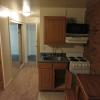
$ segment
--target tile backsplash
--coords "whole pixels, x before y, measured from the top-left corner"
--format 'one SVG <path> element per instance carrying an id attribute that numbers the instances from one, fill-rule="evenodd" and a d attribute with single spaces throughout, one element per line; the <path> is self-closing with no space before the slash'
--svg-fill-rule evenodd
<path id="1" fill-rule="evenodd" d="M 58 53 L 83 53 L 84 51 L 84 47 L 80 45 L 67 45 L 69 46 L 59 48 L 57 47 L 53 48 L 55 47 L 51 47 L 47 45 L 41 45 L 40 48 L 40 52 L 49 52 L 53 53 L 51 52 Z"/>

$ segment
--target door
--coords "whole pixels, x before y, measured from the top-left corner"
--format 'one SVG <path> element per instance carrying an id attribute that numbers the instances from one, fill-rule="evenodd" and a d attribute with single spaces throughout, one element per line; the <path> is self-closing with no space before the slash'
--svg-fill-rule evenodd
<path id="1" fill-rule="evenodd" d="M 18 40 L 19 48 L 19 63 L 22 64 L 23 62 L 23 58 L 22 53 L 23 55 L 22 51 L 23 47 L 22 49 L 22 24 L 18 24 L 18 34 L 19 42 Z"/>
<path id="2" fill-rule="evenodd" d="M 52 82 L 52 64 L 46 63 L 39 63 L 39 89 L 42 90 L 52 90 L 53 85 Z"/>
<path id="3" fill-rule="evenodd" d="M 10 22 L 9 25 L 10 35 L 10 39 L 11 51 L 12 65 L 12 75 L 15 76 L 19 70 L 21 66 L 23 58 L 22 60 L 22 35 L 21 28 L 21 24 L 16 23 L 12 22 Z"/>
<path id="4" fill-rule="evenodd" d="M 13 65 L 15 63 L 19 63 L 19 42 L 18 29 L 18 24 L 16 23 L 10 23 L 10 39 L 11 49 L 11 53 Z"/>
<path id="5" fill-rule="evenodd" d="M 27 38 L 26 36 L 27 40 L 27 62 L 35 63 L 36 62 L 37 50 L 37 41 L 36 28 L 36 24 L 32 23 L 33 24 L 26 24 L 26 30 Z"/>

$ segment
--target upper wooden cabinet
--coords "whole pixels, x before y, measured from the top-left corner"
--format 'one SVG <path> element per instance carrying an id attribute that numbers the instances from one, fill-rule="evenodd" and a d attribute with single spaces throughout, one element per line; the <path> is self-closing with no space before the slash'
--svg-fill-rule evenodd
<path id="1" fill-rule="evenodd" d="M 65 34 L 66 30 L 65 32 L 66 28 L 66 17 L 51 16 L 45 16 L 44 19 L 44 43 L 47 44 L 52 44 L 50 45 L 57 44 L 64 44 L 65 42 Z"/>

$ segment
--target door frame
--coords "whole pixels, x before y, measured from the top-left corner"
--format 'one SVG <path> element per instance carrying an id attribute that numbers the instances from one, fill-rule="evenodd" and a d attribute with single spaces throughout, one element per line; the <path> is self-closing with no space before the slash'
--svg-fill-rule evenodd
<path id="1" fill-rule="evenodd" d="M 23 23 L 18 22 L 14 20 L 9 19 L 9 40 L 10 40 L 10 25 L 12 23 L 18 24 L 18 46 L 19 46 L 19 63 L 20 65 L 19 65 L 20 68 L 24 62 L 23 62 L 23 58 L 22 55 L 23 55 L 23 50 L 22 50 L 22 25 L 23 25 Z M 11 52 L 10 52 L 10 55 L 11 57 L 10 58 L 11 58 L 11 62 L 13 64 L 13 62 L 12 62 L 12 55 L 11 55 Z M 20 34 L 19 34 L 19 24 L 21 29 L 20 30 Z M 11 43 L 10 43 L 10 49 L 11 49 Z M 20 39 L 19 39 L 20 38 Z M 11 51 L 11 50 L 10 51 Z"/>
<path id="2" fill-rule="evenodd" d="M 3 62 L 2 55 L 2 49 L 1 36 L 1 31 L 0 34 L 0 90 L 3 90 L 5 88 L 5 84 L 4 75 L 3 63 L 2 60 Z"/>
<path id="3" fill-rule="evenodd" d="M 38 31 L 37 24 L 35 22 L 27 23 L 29 22 L 25 23 L 25 27 L 27 27 L 27 24 L 35 25 L 36 31 L 36 38 L 35 36 L 36 40 L 36 45 L 34 46 L 36 49 L 36 61 L 37 63 L 37 58 L 38 52 L 37 48 L 38 42 L 38 37 L 37 39 L 38 35 L 37 31 L 38 33 L 37 29 Z M 26 48 L 25 51 L 25 57 L 27 63 L 28 61 L 28 57 L 27 59 L 28 55 L 28 52 L 27 54 L 28 49 L 28 45 L 27 41 L 26 42 L 26 44 L 27 44 L 25 48 Z M 26 32 L 26 39 L 27 40 L 27 30 Z"/>

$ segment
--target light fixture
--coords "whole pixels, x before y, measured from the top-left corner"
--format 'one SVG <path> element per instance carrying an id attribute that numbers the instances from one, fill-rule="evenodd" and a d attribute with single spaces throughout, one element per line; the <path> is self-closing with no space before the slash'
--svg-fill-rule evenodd
<path id="1" fill-rule="evenodd" d="M 10 12 L 8 8 L 1 6 L 0 7 L 0 17 L 8 17 Z"/>
<path id="2" fill-rule="evenodd" d="M 27 17 L 28 16 L 30 16 L 30 12 L 23 12 L 23 15 Z"/>
<path id="3" fill-rule="evenodd" d="M 23 3 L 23 15 L 26 16 L 30 16 L 31 12 L 30 11 L 29 1 L 28 0 L 24 0 Z"/>

